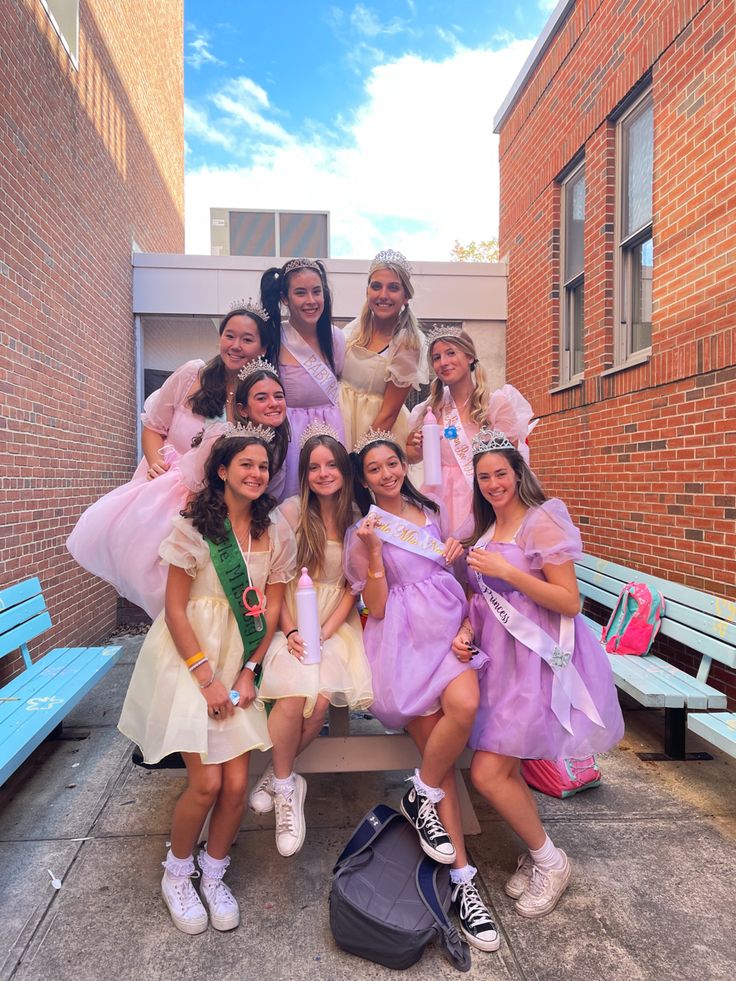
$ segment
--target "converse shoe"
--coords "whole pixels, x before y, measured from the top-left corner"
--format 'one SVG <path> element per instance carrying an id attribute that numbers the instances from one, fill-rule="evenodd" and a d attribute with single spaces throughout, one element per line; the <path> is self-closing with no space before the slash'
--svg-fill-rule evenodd
<path id="1" fill-rule="evenodd" d="M 495 925 L 472 879 L 470 882 L 453 884 L 451 898 L 453 906 L 459 918 L 462 931 L 469 943 L 476 948 L 486 951 L 496 951 L 500 945 L 500 939 Z"/>
<path id="2" fill-rule="evenodd" d="M 417 831 L 422 849 L 428 855 L 440 864 L 452 864 L 456 856 L 455 849 L 437 813 L 435 805 L 431 800 L 412 786 L 405 794 L 400 804 L 401 812 Z"/>
<path id="3" fill-rule="evenodd" d="M 520 898 L 527 886 L 531 876 L 533 865 L 533 860 L 528 851 L 519 856 L 517 863 L 517 869 L 505 884 L 504 889 L 505 893 L 512 898 L 516 899 Z"/>
<path id="4" fill-rule="evenodd" d="M 273 766 L 270 762 L 261 777 L 254 787 L 249 796 L 249 806 L 255 813 L 262 814 L 266 814 L 273 810 L 274 806 L 273 774 Z"/>
<path id="5" fill-rule="evenodd" d="M 521 915 L 528 918 L 535 918 L 548 914 L 554 909 L 567 887 L 571 874 L 571 865 L 565 853 L 560 850 L 560 854 L 564 857 L 565 863 L 562 869 L 543 870 L 538 865 L 533 865 L 529 883 L 521 896 L 515 904 L 516 911 Z"/>
<path id="6" fill-rule="evenodd" d="M 165 870 L 161 884 L 162 896 L 169 910 L 174 925 L 181 931 L 187 934 L 194 935 L 204 932 L 207 928 L 208 922 L 207 913 L 199 897 L 189 876 L 174 876 Z"/>
<path id="7" fill-rule="evenodd" d="M 299 852 L 304 842 L 306 830 L 304 814 L 304 804 L 307 786 L 304 778 L 300 774 L 295 774 L 295 787 L 289 795 L 275 794 L 274 799 L 276 828 L 275 829 L 277 849 L 282 856 L 289 857 Z"/>
<path id="8" fill-rule="evenodd" d="M 209 912 L 210 921 L 213 927 L 220 931 L 227 931 L 236 928 L 240 921 L 240 913 L 239 906 L 231 891 L 221 878 L 215 878 L 203 875 L 201 882 L 201 897 Z"/>

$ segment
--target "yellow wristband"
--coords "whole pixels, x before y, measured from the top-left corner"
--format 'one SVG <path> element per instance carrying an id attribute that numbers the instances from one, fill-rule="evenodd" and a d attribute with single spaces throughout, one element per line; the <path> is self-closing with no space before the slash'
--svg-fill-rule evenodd
<path id="1" fill-rule="evenodd" d="M 188 668 L 205 657 L 204 652 L 198 651 L 193 655 L 184 661 Z"/>

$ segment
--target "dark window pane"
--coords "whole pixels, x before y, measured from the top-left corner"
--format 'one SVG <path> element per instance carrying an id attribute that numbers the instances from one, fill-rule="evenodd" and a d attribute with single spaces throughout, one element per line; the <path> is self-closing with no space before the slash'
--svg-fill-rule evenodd
<path id="1" fill-rule="evenodd" d="M 652 283 L 654 258 L 653 253 L 653 240 L 649 238 L 633 249 L 631 266 L 632 272 L 632 352 L 649 347 L 651 343 L 652 311 Z"/>

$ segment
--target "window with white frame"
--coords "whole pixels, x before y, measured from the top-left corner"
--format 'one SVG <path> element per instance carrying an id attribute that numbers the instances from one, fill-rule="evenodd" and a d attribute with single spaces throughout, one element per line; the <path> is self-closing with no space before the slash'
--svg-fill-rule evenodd
<path id="1" fill-rule="evenodd" d="M 583 375 L 584 337 L 584 230 L 585 208 L 585 171 L 582 163 L 562 182 L 562 213 L 563 217 L 561 259 L 562 298 L 561 307 L 561 338 L 560 381 L 564 383 Z"/>
<path id="2" fill-rule="evenodd" d="M 45 9 L 53 26 L 76 67 L 78 66 L 79 24 L 79 0 L 39 0 Z"/>
<path id="3" fill-rule="evenodd" d="M 654 260 L 653 235 L 653 170 L 654 148 L 653 106 L 651 92 L 646 92 L 618 122 L 618 156 L 617 313 L 616 362 L 622 363 L 648 351 L 651 346 L 652 318 L 652 283 Z"/>

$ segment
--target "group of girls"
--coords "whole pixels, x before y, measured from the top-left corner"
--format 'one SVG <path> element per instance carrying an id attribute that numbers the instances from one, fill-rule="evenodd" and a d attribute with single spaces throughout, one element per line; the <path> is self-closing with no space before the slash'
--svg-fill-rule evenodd
<path id="1" fill-rule="evenodd" d="M 221 322 L 219 357 L 182 366 L 145 404 L 143 460 L 132 481 L 87 509 L 68 543 L 75 558 L 145 608 L 155 620 L 136 663 L 119 728 L 139 745 L 148 764 L 180 751 L 187 767 L 187 785 L 174 810 L 170 849 L 163 866 L 162 894 L 176 926 L 188 933 L 237 927 L 240 907 L 223 879 L 245 804 L 250 751 L 271 749 L 271 763 L 250 793 L 249 804 L 259 814 L 274 810 L 277 849 L 292 856 L 304 845 L 306 783 L 293 767 L 298 756 L 320 731 L 328 705 L 368 708 L 389 729 L 407 729 L 422 758 L 400 805 L 427 854 L 451 867 L 452 900 L 466 938 L 478 949 L 497 950 L 499 934 L 473 881 L 476 871 L 468 862 L 454 780 L 454 763 L 467 745 L 474 749 L 473 782 L 527 846 L 506 888 L 521 916 L 536 917 L 551 911 L 568 885 L 571 862 L 547 837 L 520 771 L 519 760 L 600 753 L 617 743 L 624 729 L 608 662 L 582 621 L 573 563 L 581 553 L 580 537 L 561 501 L 547 499 L 525 458 L 532 409 L 510 385 L 490 394 L 470 336 L 459 328 L 439 327 L 425 341 L 410 310 L 411 270 L 401 254 L 384 251 L 371 265 L 364 310 L 344 333 L 331 324 L 330 293 L 322 263 L 300 258 L 263 274 L 260 303 L 242 303 Z M 321 628 L 321 659 L 309 658 L 295 618 L 296 574 L 304 566 L 316 584 Z M 408 466 L 422 462 L 422 421 L 430 407 L 443 429 L 441 487 L 414 487 Z M 423 383 L 428 360 L 436 375 L 428 399 L 409 414 L 404 404 L 409 391 Z M 201 889 L 194 889 L 194 847 L 210 813 L 206 845 L 198 855 Z M 362 633 L 355 605 L 360 596 L 369 613 Z"/>

